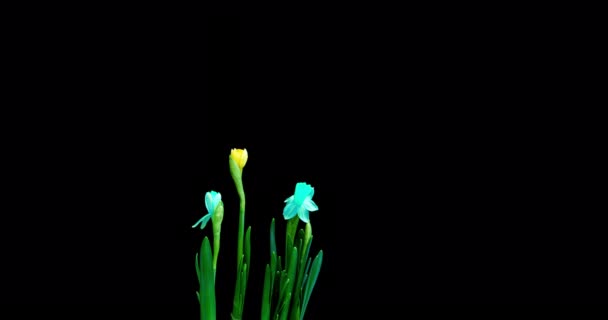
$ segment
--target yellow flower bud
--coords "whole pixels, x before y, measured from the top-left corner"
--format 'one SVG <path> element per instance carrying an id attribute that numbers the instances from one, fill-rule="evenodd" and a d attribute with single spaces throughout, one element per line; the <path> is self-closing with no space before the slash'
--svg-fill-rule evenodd
<path id="1" fill-rule="evenodd" d="M 231 152 L 230 156 L 235 162 L 242 171 L 248 159 L 248 154 L 246 149 L 232 149 Z"/>

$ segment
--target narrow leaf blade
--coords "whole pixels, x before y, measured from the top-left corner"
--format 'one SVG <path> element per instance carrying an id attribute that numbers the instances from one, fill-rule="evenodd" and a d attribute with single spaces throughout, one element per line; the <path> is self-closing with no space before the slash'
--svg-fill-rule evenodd
<path id="1" fill-rule="evenodd" d="M 309 301 L 310 297 L 318 276 L 321 267 L 323 255 L 322 249 L 317 255 L 313 261 L 309 276 L 307 280 L 306 288 L 304 292 L 303 301 L 301 310 L 300 319 L 303 319 L 304 314 Z"/>
<path id="2" fill-rule="evenodd" d="M 270 251 L 272 255 L 272 252 L 277 252 L 276 247 L 275 228 L 275 219 L 273 218 L 271 222 L 270 231 Z"/>
<path id="3" fill-rule="evenodd" d="M 201 316 L 202 320 L 216 320 L 216 314 L 215 289 L 214 273 L 212 265 L 212 256 L 210 243 L 208 238 L 206 236 L 201 247 L 201 279 L 203 284 L 201 290 L 201 309 L 202 313 Z"/>
<path id="4" fill-rule="evenodd" d="M 270 302 L 271 285 L 270 281 L 271 277 L 271 272 L 269 264 L 266 265 L 265 274 L 263 292 L 261 311 L 261 320 L 270 320 L 270 311 L 271 305 L 270 307 L 271 300 Z"/>
<path id="5" fill-rule="evenodd" d="M 245 239 L 245 247 L 244 251 L 245 257 L 245 264 L 248 266 L 250 266 L 250 262 L 251 246 L 250 242 L 251 236 L 251 226 L 249 226 L 246 232 Z M 248 277 L 247 278 L 246 276 L 245 281 L 247 281 Z M 247 275 L 249 274 L 247 273 L 246 273 Z"/>
<path id="6" fill-rule="evenodd" d="M 198 251 L 195 256 L 195 266 L 197 277 L 199 284 L 199 288 L 201 284 L 200 266 L 199 261 L 199 256 Z"/>

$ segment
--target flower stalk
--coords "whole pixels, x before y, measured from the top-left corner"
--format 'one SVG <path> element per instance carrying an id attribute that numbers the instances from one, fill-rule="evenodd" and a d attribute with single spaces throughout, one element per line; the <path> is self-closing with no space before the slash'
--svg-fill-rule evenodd
<path id="1" fill-rule="evenodd" d="M 224 210 L 223 204 L 220 200 L 220 202 L 216 208 L 213 217 L 212 215 L 213 237 L 213 261 L 214 281 L 215 277 L 217 268 L 217 264 L 220 248 L 221 228 L 221 224 L 223 220 Z"/>
<path id="2" fill-rule="evenodd" d="M 250 259 L 250 227 L 245 235 L 245 194 L 243 186 L 242 177 L 243 169 L 248 159 L 248 154 L 246 149 L 232 149 L 229 158 L 229 168 L 236 187 L 240 202 L 239 209 L 239 219 L 237 247 L 237 280 L 235 285 L 235 289 L 233 303 L 233 309 L 231 315 L 233 320 L 241 320 L 244 306 Z"/>
<path id="3" fill-rule="evenodd" d="M 242 172 L 248 158 L 248 154 L 246 149 L 233 149 L 229 157 L 229 162 L 230 172 L 235 184 L 240 201 L 239 210 L 239 224 L 238 231 L 237 254 L 237 267 L 243 253 L 244 224 L 245 214 L 245 203 L 246 203 L 244 190 L 242 180 Z"/>

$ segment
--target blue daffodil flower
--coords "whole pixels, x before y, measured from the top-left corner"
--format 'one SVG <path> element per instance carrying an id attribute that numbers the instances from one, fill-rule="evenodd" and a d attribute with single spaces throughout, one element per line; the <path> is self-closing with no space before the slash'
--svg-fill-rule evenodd
<path id="1" fill-rule="evenodd" d="M 285 219 L 288 220 L 292 219 L 297 214 L 302 221 L 309 224 L 309 211 L 317 211 L 318 209 L 317 205 L 311 200 L 314 194 L 314 188 L 308 184 L 301 182 L 296 184 L 295 191 L 294 195 L 285 200 L 286 204 L 283 213 Z"/>
<path id="2" fill-rule="evenodd" d="M 208 213 L 192 226 L 194 228 L 199 224 L 201 225 L 200 228 L 203 229 L 211 218 L 221 200 L 221 195 L 219 192 L 211 191 L 206 193 L 205 198 L 205 205 Z"/>

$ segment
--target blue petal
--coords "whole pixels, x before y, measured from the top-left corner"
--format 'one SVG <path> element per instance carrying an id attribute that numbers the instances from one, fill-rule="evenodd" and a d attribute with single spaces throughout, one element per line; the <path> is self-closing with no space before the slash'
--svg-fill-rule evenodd
<path id="1" fill-rule="evenodd" d="M 215 209 L 221 200 L 221 194 L 218 192 L 212 191 L 210 191 L 206 193 L 205 198 L 205 205 L 208 212 L 209 213 L 213 213 Z"/>
<path id="2" fill-rule="evenodd" d="M 289 202 L 285 207 L 283 213 L 285 219 L 288 220 L 289 220 L 295 216 L 296 216 L 297 212 L 297 207 L 291 202 Z"/>
<path id="3" fill-rule="evenodd" d="M 318 210 L 318 206 L 316 204 L 312 199 L 308 198 L 306 198 L 303 204 L 303 206 L 306 210 L 311 211 L 316 211 Z"/>
<path id="4" fill-rule="evenodd" d="M 215 210 L 221 201 L 221 194 L 219 192 L 215 192 L 213 204 L 213 211 L 209 213 L 213 213 L 212 214 L 216 211 Z"/>
<path id="5" fill-rule="evenodd" d="M 294 198 L 293 194 L 292 196 L 291 196 L 284 201 L 285 202 L 292 202 Z"/>
<path id="6" fill-rule="evenodd" d="M 313 188 L 309 185 L 303 182 L 301 182 L 296 184 L 295 192 L 294 195 L 295 199 L 294 197 L 295 202 L 299 205 L 301 205 L 306 197 L 310 195 L 312 198 L 311 192 L 314 193 L 314 192 Z"/>
<path id="7" fill-rule="evenodd" d="M 209 213 L 213 212 L 213 197 L 211 193 L 212 192 L 207 192 L 205 196 L 205 206 L 207 210 L 208 214 Z"/>
<path id="8" fill-rule="evenodd" d="M 203 229 L 206 225 L 210 219 L 211 218 L 211 214 L 210 213 L 204 216 L 197 222 L 191 227 L 194 228 L 200 223 L 201 225 L 202 226 L 199 228 Z"/>
<path id="9" fill-rule="evenodd" d="M 300 219 L 301 220 L 306 223 L 309 223 L 309 211 L 307 210 L 303 207 L 301 207 L 298 211 L 298 215 Z"/>

